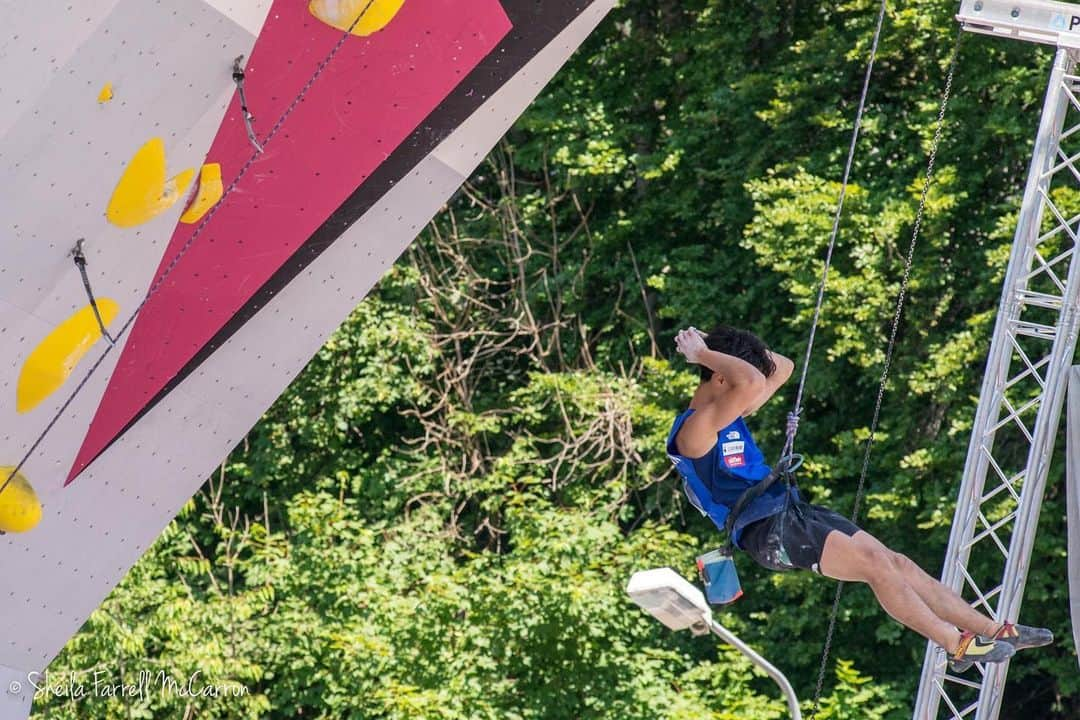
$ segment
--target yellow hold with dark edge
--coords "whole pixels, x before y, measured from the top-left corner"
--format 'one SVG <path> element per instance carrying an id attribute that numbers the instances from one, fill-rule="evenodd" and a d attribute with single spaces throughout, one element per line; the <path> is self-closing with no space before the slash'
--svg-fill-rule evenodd
<path id="1" fill-rule="evenodd" d="M 102 336 L 97 320 L 90 305 L 86 305 L 52 330 L 36 347 L 25 360 L 18 379 L 16 389 L 16 412 L 25 413 L 33 409 L 63 385 L 83 357 Z M 103 323 L 110 324 L 119 312 L 119 304 L 108 298 L 98 298 L 97 302 Z"/>
<path id="2" fill-rule="evenodd" d="M 352 27 L 351 34 L 362 37 L 368 36 L 386 27 L 397 14 L 406 0 L 309 0 L 309 10 L 316 18 L 344 32 Z M 357 22 L 360 13 L 364 13 L 362 18 Z"/>
<path id="3" fill-rule="evenodd" d="M 128 164 L 115 188 L 106 210 L 106 217 L 110 223 L 123 228 L 132 227 L 145 223 L 172 207 L 185 193 L 194 176 L 194 169 L 187 169 L 166 180 L 166 160 L 164 143 L 161 138 L 152 138 L 137 151 Z"/>
<path id="4" fill-rule="evenodd" d="M 180 222 L 187 224 L 195 224 L 222 198 L 223 192 L 220 163 L 207 163 L 202 166 L 200 172 L 199 186 L 195 197 L 189 206 L 180 217 Z"/>
<path id="5" fill-rule="evenodd" d="M 0 494 L 0 531 L 7 533 L 22 533 L 31 530 L 38 525 L 42 517 L 42 507 L 33 488 L 25 477 L 20 473 L 11 474 L 15 467 L 9 466 L 0 466 L 0 487 L 11 477 L 10 481 Z"/>

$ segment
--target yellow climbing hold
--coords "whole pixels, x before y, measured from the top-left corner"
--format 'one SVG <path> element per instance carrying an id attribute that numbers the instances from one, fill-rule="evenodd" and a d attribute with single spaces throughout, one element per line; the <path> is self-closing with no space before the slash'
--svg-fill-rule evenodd
<path id="1" fill-rule="evenodd" d="M 106 103 L 112 100 L 114 96 L 112 83 L 106 83 L 101 90 L 98 96 L 97 101 L 102 104 Z"/>
<path id="2" fill-rule="evenodd" d="M 188 168 L 166 182 L 166 167 L 164 143 L 160 138 L 152 138 L 137 151 L 118 182 L 107 207 L 106 216 L 111 223 L 120 227 L 132 227 L 149 221 L 175 204 L 186 191 L 194 175 L 194 170 Z"/>
<path id="3" fill-rule="evenodd" d="M 344 32 L 355 24 L 350 33 L 362 37 L 370 35 L 382 29 L 393 19 L 404 4 L 405 0 L 309 0 L 309 11 L 318 19 Z M 357 17 L 364 12 L 360 20 L 356 23 Z"/>
<path id="4" fill-rule="evenodd" d="M 31 353 L 24 362 L 18 379 L 16 393 L 16 409 L 20 414 L 30 411 L 63 385 L 82 358 L 102 336 L 91 306 L 86 305 L 55 328 Z M 97 303 L 103 321 L 107 326 L 116 317 L 120 306 L 109 298 L 98 298 Z"/>
<path id="5" fill-rule="evenodd" d="M 209 163 L 203 165 L 200 171 L 199 187 L 196 196 L 180 218 L 181 222 L 191 224 L 198 222 L 222 197 L 223 189 L 220 164 L 216 163 Z"/>
<path id="6" fill-rule="evenodd" d="M 10 466 L 0 466 L 0 486 L 7 485 L 0 493 L 0 531 L 7 533 L 21 533 L 31 530 L 40 522 L 42 515 L 41 505 L 31 485 L 21 473 L 12 474 L 15 468 Z"/>

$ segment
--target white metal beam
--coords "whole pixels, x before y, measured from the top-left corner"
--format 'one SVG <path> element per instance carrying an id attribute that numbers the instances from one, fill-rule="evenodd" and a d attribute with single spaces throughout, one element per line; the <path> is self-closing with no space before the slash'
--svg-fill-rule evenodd
<path id="1" fill-rule="evenodd" d="M 1045 0 L 963 0 L 957 18 L 966 30 L 978 33 L 1064 47 L 1080 47 L 1080 6 L 1070 3 Z"/>
<path id="2" fill-rule="evenodd" d="M 1080 366 L 1072 366 L 1070 373 L 1068 395 L 1068 426 L 1066 460 L 1067 525 L 1068 529 L 1067 542 L 1069 589 L 1070 595 L 1070 612 L 1074 643 L 1080 662 Z"/>

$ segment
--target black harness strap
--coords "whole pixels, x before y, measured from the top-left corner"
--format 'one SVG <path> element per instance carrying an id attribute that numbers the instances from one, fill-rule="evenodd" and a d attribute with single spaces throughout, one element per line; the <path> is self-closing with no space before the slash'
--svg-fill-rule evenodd
<path id="1" fill-rule="evenodd" d="M 726 547 L 730 552 L 734 547 L 733 532 L 738 516 L 754 501 L 780 480 L 784 479 L 787 486 L 786 492 L 790 492 L 792 473 L 792 456 L 786 456 L 780 460 L 766 478 L 744 491 L 731 509 L 725 522 L 725 531 L 727 536 Z"/>

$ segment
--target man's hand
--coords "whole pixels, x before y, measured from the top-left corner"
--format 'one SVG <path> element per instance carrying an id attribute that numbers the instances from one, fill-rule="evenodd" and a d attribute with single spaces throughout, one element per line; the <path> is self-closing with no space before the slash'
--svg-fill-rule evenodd
<path id="1" fill-rule="evenodd" d="M 690 328 L 679 331 L 675 339 L 677 350 L 685 357 L 688 362 L 700 365 L 702 353 L 709 351 L 704 340 L 704 334 L 699 330 L 691 326 Z"/>

